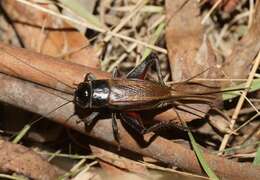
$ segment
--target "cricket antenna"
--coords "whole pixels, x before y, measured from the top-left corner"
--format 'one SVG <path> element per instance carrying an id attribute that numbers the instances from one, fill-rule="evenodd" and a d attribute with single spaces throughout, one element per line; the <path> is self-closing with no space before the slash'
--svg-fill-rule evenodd
<path id="1" fill-rule="evenodd" d="M 67 118 L 64 122 L 67 123 L 72 117 L 76 115 L 75 111 L 74 113 Z"/>
<path id="2" fill-rule="evenodd" d="M 64 82 L 53 76 L 52 75 L 45 72 L 24 61 L 23 59 L 16 56 L 6 51 L 2 50 L 3 52 L 15 58 L 15 59 L 20 60 L 18 61 L 34 69 L 35 70 L 36 70 L 41 73 L 47 76 L 52 78 L 53 79 L 54 79 L 60 83 L 70 88 L 74 89 L 76 88 Z"/>
<path id="3" fill-rule="evenodd" d="M 68 101 L 66 102 L 61 105 L 57 107 L 51 111 L 45 114 L 46 115 L 41 115 L 38 119 L 34 120 L 31 124 L 31 126 L 41 120 L 47 117 L 48 119 L 48 116 L 57 110 L 66 105 L 70 103 L 73 103 L 75 101 Z M 71 116 L 70 117 L 71 119 Z"/>

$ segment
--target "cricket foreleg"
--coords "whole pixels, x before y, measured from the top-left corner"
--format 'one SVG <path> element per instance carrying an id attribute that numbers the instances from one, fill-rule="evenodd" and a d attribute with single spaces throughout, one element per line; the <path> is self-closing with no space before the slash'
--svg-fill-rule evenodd
<path id="1" fill-rule="evenodd" d="M 90 115 L 82 119 L 82 120 L 86 126 L 90 126 L 93 122 L 95 118 L 99 115 L 99 112 L 92 112 Z"/>
<path id="2" fill-rule="evenodd" d="M 84 83 L 85 82 L 96 80 L 96 77 L 91 73 L 87 73 L 84 79 Z"/>
<path id="3" fill-rule="evenodd" d="M 112 113 L 112 123 L 113 135 L 115 139 L 118 144 L 118 150 L 120 150 L 120 137 L 118 129 L 117 121 L 116 120 L 116 113 Z"/>

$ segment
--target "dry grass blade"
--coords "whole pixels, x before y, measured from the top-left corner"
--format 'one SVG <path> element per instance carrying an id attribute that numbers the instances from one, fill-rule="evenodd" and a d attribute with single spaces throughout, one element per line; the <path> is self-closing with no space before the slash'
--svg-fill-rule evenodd
<path id="1" fill-rule="evenodd" d="M 259 66 L 260 60 L 260 50 L 258 54 L 258 55 L 255 60 L 254 64 L 250 73 L 247 81 L 245 86 L 246 86 L 247 89 L 244 90 L 241 95 L 238 102 L 234 112 L 231 119 L 231 123 L 230 128 L 233 129 L 235 125 L 236 121 L 237 118 L 245 100 L 245 96 L 246 97 L 252 82 L 256 72 Z M 231 137 L 231 134 L 226 134 L 228 135 L 225 135 L 220 146 L 219 151 L 223 151 L 225 148 L 228 142 L 230 137 Z"/>
<path id="2" fill-rule="evenodd" d="M 167 50 L 163 48 L 146 43 L 139 40 L 134 39 L 130 37 L 122 35 L 122 34 L 115 33 L 111 31 L 100 28 L 97 27 L 87 22 L 83 21 L 76 20 L 67 16 L 65 16 L 50 10 L 42 7 L 33 3 L 23 0 L 15 0 L 17 1 L 27 5 L 31 7 L 47 13 L 54 16 L 76 24 L 81 26 L 95 30 L 102 33 L 106 33 L 107 34 L 118 38 L 123 39 L 130 42 L 136 42 L 136 43 L 152 49 L 159 52 L 166 54 L 167 54 Z"/>
<path id="3" fill-rule="evenodd" d="M 205 23 L 216 8 L 220 5 L 223 0 L 218 0 L 209 11 L 203 19 L 202 18 L 201 24 L 205 24 Z"/>
<path id="4" fill-rule="evenodd" d="M 121 28 L 123 28 L 126 23 L 128 23 L 128 22 L 132 17 L 136 16 L 136 15 L 140 9 L 150 0 L 139 0 L 136 5 L 134 8 L 133 6 L 133 8 L 128 15 L 124 17 L 121 21 L 111 32 L 116 33 L 118 33 L 119 32 Z M 107 42 L 111 39 L 112 35 L 107 35 L 104 39 L 105 42 Z"/>
<path id="5" fill-rule="evenodd" d="M 88 23 L 89 21 L 91 25 L 92 24 L 96 27 L 106 29 L 105 25 L 100 22 L 97 17 L 96 17 L 89 12 L 78 2 L 76 0 L 76 2 L 72 0 L 59 0 L 62 4 L 66 6 L 75 13 L 76 13 L 82 18 L 84 18 Z"/>

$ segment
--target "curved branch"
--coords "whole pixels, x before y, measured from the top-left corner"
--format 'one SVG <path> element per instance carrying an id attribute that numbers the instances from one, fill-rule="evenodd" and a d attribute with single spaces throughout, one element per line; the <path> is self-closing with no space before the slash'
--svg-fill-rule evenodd
<path id="1" fill-rule="evenodd" d="M 0 100 L 45 116 L 47 112 L 51 111 L 67 101 L 55 95 L 56 94 L 70 98 L 72 98 L 72 96 L 28 82 L 24 81 L 2 74 L 0 74 L 0 81 L 1 85 L 0 90 Z M 184 147 L 181 145 L 160 137 L 157 137 L 148 147 L 142 148 L 135 141 L 119 123 L 119 130 L 121 137 L 121 147 L 140 154 L 151 157 L 168 164 L 174 165 L 181 169 L 199 174 L 204 174 L 199 164 L 193 151 Z M 74 105 L 71 103 L 50 114 L 49 118 L 56 122 L 64 125 L 77 131 L 92 137 L 103 141 L 109 144 L 116 145 L 114 138 L 110 120 L 102 120 L 98 121 L 90 132 L 87 132 L 83 123 L 79 124 L 75 121 L 80 120 L 75 116 L 68 121 L 66 121 L 69 116 L 74 113 Z M 221 179 L 257 179 L 260 175 L 260 167 L 254 167 L 250 164 L 246 163 L 237 163 L 205 152 L 204 155 L 210 166 Z M 149 134 L 144 138 L 150 139 L 153 134 Z"/>

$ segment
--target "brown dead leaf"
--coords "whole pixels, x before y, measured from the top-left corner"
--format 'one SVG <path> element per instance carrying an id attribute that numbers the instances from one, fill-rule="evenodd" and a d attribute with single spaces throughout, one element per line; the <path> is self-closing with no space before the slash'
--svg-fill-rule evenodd
<path id="1" fill-rule="evenodd" d="M 167 15 L 168 25 L 166 29 L 166 38 L 167 46 L 169 54 L 169 61 L 171 69 L 172 78 L 174 82 L 184 81 L 202 73 L 199 77 L 204 78 L 215 78 L 219 76 L 215 55 L 205 35 L 204 34 L 204 30 L 201 24 L 202 17 L 200 16 L 200 12 L 199 3 L 195 1 L 184 1 L 180 0 L 176 1 L 166 0 L 166 11 Z M 174 86 L 176 90 L 194 93 L 199 92 L 212 91 L 212 88 L 208 88 L 203 86 L 210 86 L 214 87 L 214 91 L 218 90 L 218 86 L 217 82 L 207 83 L 208 84 L 194 85 L 178 84 Z M 191 104 L 192 107 L 200 110 L 204 112 L 203 117 L 210 107 L 205 104 Z M 186 121 L 196 118 L 190 114 L 179 112 L 182 113 L 181 117 L 186 117 L 182 119 Z"/>
<path id="2" fill-rule="evenodd" d="M 64 173 L 56 167 L 50 164 L 33 151 L 21 145 L 15 144 L 13 144 L 7 141 L 1 140 L 0 141 L 0 171 L 8 173 L 12 172 L 24 175 L 25 176 L 34 179 L 45 180 L 49 180 L 56 179 L 61 175 Z"/>
<path id="3" fill-rule="evenodd" d="M 99 63 L 96 52 L 93 48 L 89 46 L 88 40 L 79 32 L 74 28 L 62 20 L 22 4 L 14 0 L 5 0 L 1 2 L 4 9 L 9 17 L 18 35 L 26 48 L 35 50 L 44 54 L 50 55 L 56 57 L 65 57 L 66 60 L 76 63 L 96 68 L 99 67 Z M 58 11 L 56 7 L 50 4 L 41 4 L 44 8 L 49 8 L 54 11 Z"/>
<path id="4" fill-rule="evenodd" d="M 222 0 L 219 5 L 220 10 L 221 9 L 225 12 L 229 13 L 235 10 L 236 7 L 239 2 L 239 0 Z M 213 5 L 214 4 L 218 2 L 220 0 L 205 0 L 207 1 Z"/>
<path id="5" fill-rule="evenodd" d="M 166 34 L 167 46 L 169 53 L 169 58 L 173 81 L 179 81 L 186 80 L 206 70 L 200 77 L 209 78 L 213 78 L 217 77 L 218 73 L 213 67 L 217 65 L 214 53 L 208 41 L 204 34 L 203 25 L 202 27 L 201 22 L 200 9 L 197 3 L 193 1 L 189 1 L 185 4 L 183 4 L 183 1 L 166 1 L 167 19 L 169 23 L 166 30 Z M 207 68 L 211 68 L 208 71 Z M 215 82 L 214 85 L 218 85 Z"/>
<path id="6" fill-rule="evenodd" d="M 226 2 L 224 2 L 223 7 L 223 9 L 224 11 L 229 13 L 235 10 L 236 7 L 239 2 L 239 0 L 226 0 Z"/>
<path id="7" fill-rule="evenodd" d="M 225 78 L 238 79 L 248 78 L 247 77 L 250 71 L 252 64 L 252 62 L 256 56 L 260 49 L 260 35 L 259 37 L 260 31 L 260 4 L 259 0 L 258 0 L 256 4 L 254 14 L 253 23 L 248 32 L 234 47 L 230 56 L 226 58 L 226 62 L 223 67 L 224 75 L 225 73 Z"/>

